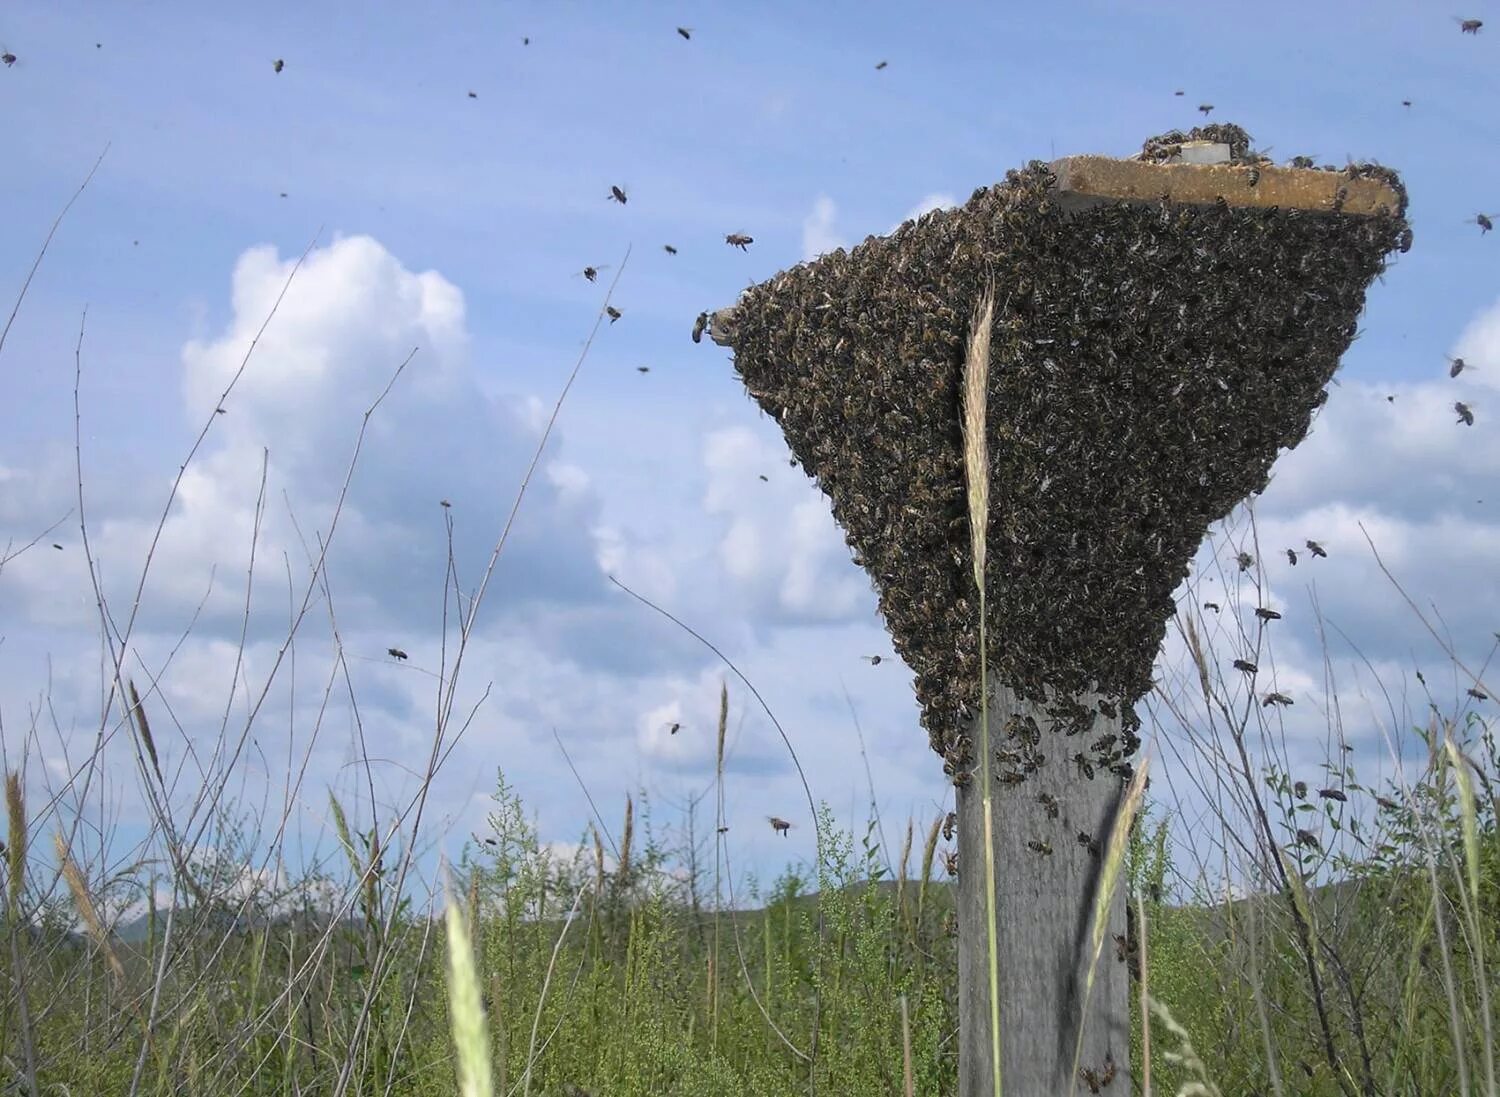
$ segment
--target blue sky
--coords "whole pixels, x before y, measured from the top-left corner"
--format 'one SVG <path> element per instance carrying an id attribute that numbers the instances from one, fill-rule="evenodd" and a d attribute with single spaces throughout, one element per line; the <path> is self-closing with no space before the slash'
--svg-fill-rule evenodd
<path id="1" fill-rule="evenodd" d="M 1211 118 L 1243 125 L 1274 158 L 1375 159 L 1399 169 L 1409 188 L 1416 243 L 1371 291 L 1361 335 L 1307 444 L 1284 459 L 1258 508 L 1262 537 L 1322 540 L 1331 560 L 1268 575 L 1288 614 L 1280 673 L 1305 691 L 1293 749 L 1320 759 L 1327 711 L 1311 597 L 1393 682 L 1433 654 L 1430 639 L 1376 572 L 1357 522 L 1369 528 L 1478 666 L 1500 621 L 1496 416 L 1500 416 L 1500 236 L 1482 237 L 1473 216 L 1500 210 L 1500 19 L 1483 0 L 1461 14 L 1423 4 L 901 4 L 369 5 L 360 21 L 299 5 L 6 5 L 0 42 L 18 61 L 0 74 L 6 140 L 0 296 L 13 303 L 52 221 L 107 145 L 103 165 L 58 232 L 0 353 L 0 544 L 24 545 L 75 506 L 72 434 L 73 349 L 87 307 L 81 400 L 91 536 L 111 600 L 127 607 L 171 481 L 206 419 L 215 419 L 158 549 L 134 646 L 138 679 L 161 668 L 204 603 L 161 683 L 179 730 L 172 763 L 216 736 L 234 678 L 263 454 L 267 489 L 236 725 L 264 684 L 286 631 L 288 587 L 303 590 L 306 542 L 327 525 L 364 411 L 414 345 L 420 348 L 374 420 L 329 562 L 339 625 L 390 801 L 401 801 L 430 731 L 446 536 L 438 498 L 450 498 L 462 585 L 476 584 L 547 414 L 617 274 L 620 322 L 600 329 L 489 590 L 459 696 L 486 702 L 439 782 L 439 815 L 457 840 L 481 821 L 496 764 L 505 767 L 551 841 L 576 841 L 588 812 L 551 738 L 555 726 L 601 803 L 642 785 L 664 800 L 701 789 L 712 769 L 712 723 L 723 666 L 607 583 L 613 573 L 703 630 L 753 678 L 796 742 L 815 792 L 854 826 L 868 795 L 848 703 L 857 711 L 882 805 L 892 820 L 942 811 L 947 786 L 920 730 L 904 667 L 858 658 L 889 651 L 870 590 L 813 490 L 734 378 L 726 351 L 687 339 L 695 314 L 818 252 L 888 231 L 915 211 L 963 199 L 1029 160 L 1078 153 L 1133 154 L 1147 136 Z M 0 709 L 9 764 L 29 749 L 28 779 L 40 796 L 100 726 L 97 628 L 76 516 L 0 573 Z M 731 679 L 735 752 L 728 796 L 738 863 L 767 875 L 812 847 L 800 789 L 775 730 Z M 310 739 L 331 662 L 327 605 L 314 598 L 293 689 L 283 665 L 252 730 L 271 779 L 289 746 L 311 753 L 299 821 L 316 831 L 329 784 L 355 798 L 347 712 Z M 303 249 L 317 242 L 222 417 L 212 407 Z M 27 734 L 49 681 L 59 729 Z M 127 770 L 108 809 L 139 819 Z M 802 821 L 786 840 L 762 828 L 768 811 Z M 1461 36 L 1454 14 L 1495 18 L 1478 36 Z M 1383 749 L 1369 719 L 1361 751 L 1378 767 Z M 1445 356 L 1461 354 L 1478 368 L 1450 381 Z M 1474 428 L 1454 425 L 1455 398 L 1474 407 Z M 755 237 L 747 253 L 724 245 L 730 231 Z"/>

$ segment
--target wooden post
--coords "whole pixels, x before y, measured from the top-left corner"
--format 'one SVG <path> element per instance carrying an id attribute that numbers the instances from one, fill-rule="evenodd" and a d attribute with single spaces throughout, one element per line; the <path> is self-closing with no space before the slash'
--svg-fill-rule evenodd
<path id="1" fill-rule="evenodd" d="M 996 866 L 1002 1074 L 1004 1093 L 1018 1097 L 1067 1097 L 1080 1020 L 1084 1032 L 1079 1067 L 1097 1081 L 1108 1080 L 1101 1093 L 1130 1094 L 1129 976 L 1114 946 L 1127 933 L 1123 878 L 1111 904 L 1106 939 L 1087 1004 L 1083 999 L 1091 956 L 1089 939 L 1093 907 L 1109 833 L 1124 784 L 1108 772 L 1089 780 L 1071 755 L 1086 745 L 1055 732 L 1043 706 L 1022 702 L 1002 684 L 990 692 L 990 744 L 998 751 L 1011 750 L 1005 730 L 1014 717 L 1032 717 L 1043 732 L 1043 763 L 1019 783 L 999 780 L 1011 767 L 992 767 L 994 832 L 991 836 Z M 957 791 L 959 870 L 957 894 L 960 1039 L 959 1050 L 960 1095 L 992 1094 L 983 813 L 978 771 Z M 1100 717 L 1088 739 L 1119 731 L 1119 721 Z M 970 736 L 980 743 L 977 717 Z"/>

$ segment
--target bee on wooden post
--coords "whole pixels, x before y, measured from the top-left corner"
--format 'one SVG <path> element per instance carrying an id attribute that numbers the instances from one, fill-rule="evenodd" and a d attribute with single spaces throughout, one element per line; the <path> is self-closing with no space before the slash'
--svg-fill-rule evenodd
<path id="1" fill-rule="evenodd" d="M 1323 558 L 1328 557 L 1325 549 L 1317 542 L 1309 539 L 1305 541 L 1306 548 L 1311 552 L 1314 557 Z"/>
<path id="2" fill-rule="evenodd" d="M 1056 819 L 1059 817 L 1060 807 L 1055 797 L 1047 793 L 1042 793 L 1037 796 L 1037 800 L 1044 808 L 1049 819 Z"/>
<path id="3" fill-rule="evenodd" d="M 1315 165 L 1315 161 L 1313 157 L 1309 156 L 1294 156 L 1291 161 L 1291 167 L 1299 169 L 1312 169 Z"/>
<path id="4" fill-rule="evenodd" d="M 775 832 L 785 836 L 794 824 L 776 816 L 768 816 L 767 819 Z"/>
<path id="5" fill-rule="evenodd" d="M 628 199 L 624 189 L 616 185 L 610 186 L 610 194 L 606 199 L 616 201 L 622 205 L 627 204 Z"/>
<path id="6" fill-rule="evenodd" d="M 1039 855 L 1048 856 L 1052 855 L 1052 848 L 1050 844 L 1044 841 L 1036 840 L 1030 840 L 1027 844 L 1028 848 Z"/>
<path id="7" fill-rule="evenodd" d="M 731 246 L 738 247 L 742 250 L 748 251 L 748 245 L 753 243 L 753 238 L 747 235 L 738 233 L 726 234 L 726 243 Z"/>
<path id="8" fill-rule="evenodd" d="M 1249 186 L 1253 188 L 1257 185 L 1260 180 L 1261 175 L 1259 167 L 1255 165 L 1251 165 L 1247 170 L 1247 181 Z"/>
<path id="9" fill-rule="evenodd" d="M 958 821 L 957 812 L 948 812 L 944 819 L 942 827 L 942 833 L 944 840 L 951 841 Z"/>
<path id="10" fill-rule="evenodd" d="M 1454 410 L 1460 416 L 1457 421 L 1469 426 L 1474 425 L 1474 417 L 1472 411 L 1467 404 L 1461 401 L 1454 403 Z"/>

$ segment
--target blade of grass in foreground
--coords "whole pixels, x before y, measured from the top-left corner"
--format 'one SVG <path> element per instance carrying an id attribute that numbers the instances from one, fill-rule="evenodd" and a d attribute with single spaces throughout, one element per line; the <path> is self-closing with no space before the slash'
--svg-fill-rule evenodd
<path id="1" fill-rule="evenodd" d="M 492 1071 L 485 1020 L 468 927 L 459 903 L 454 899 L 450 884 L 445 884 L 446 930 L 449 976 L 450 1025 L 457 1055 L 457 1072 L 461 1097 L 493 1097 Z"/>

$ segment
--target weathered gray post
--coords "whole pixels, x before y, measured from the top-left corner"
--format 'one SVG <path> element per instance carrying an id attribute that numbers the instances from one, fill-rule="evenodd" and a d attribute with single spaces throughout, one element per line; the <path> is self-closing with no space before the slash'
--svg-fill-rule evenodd
<path id="1" fill-rule="evenodd" d="M 1082 1002 L 1089 926 L 1103 851 L 1140 736 L 1135 704 L 1146 692 L 1177 588 L 1208 526 L 1265 485 L 1278 451 L 1300 443 L 1351 338 L 1369 286 L 1392 250 L 1409 248 L 1405 191 L 1395 173 L 1372 164 L 1321 170 L 1271 167 L 1236 126 L 1217 125 L 1149 140 L 1137 160 L 1076 157 L 1017 170 L 958 209 L 931 213 L 893 233 L 780 273 L 712 316 L 711 338 L 731 348 L 749 394 L 779 423 L 794 455 L 825 492 L 857 558 L 874 579 L 894 645 L 914 673 L 924 726 L 959 792 L 960 1095 L 993 1093 L 984 854 L 989 841 L 997 867 L 1001 1066 L 1006 1097 L 1051 1097 L 1079 1091 L 1129 1093 L 1129 977 L 1112 944 L 1106 945 L 1086 1011 Z M 986 591 L 993 832 L 986 837 L 981 807 L 979 629 L 966 497 L 960 392 L 971 315 L 987 286 L 994 290 L 986 427 L 990 473 Z M 1109 935 L 1126 935 L 1123 889 L 1110 906 Z M 1084 1033 L 1078 1078 L 1070 1078 L 1079 1023 Z"/>

